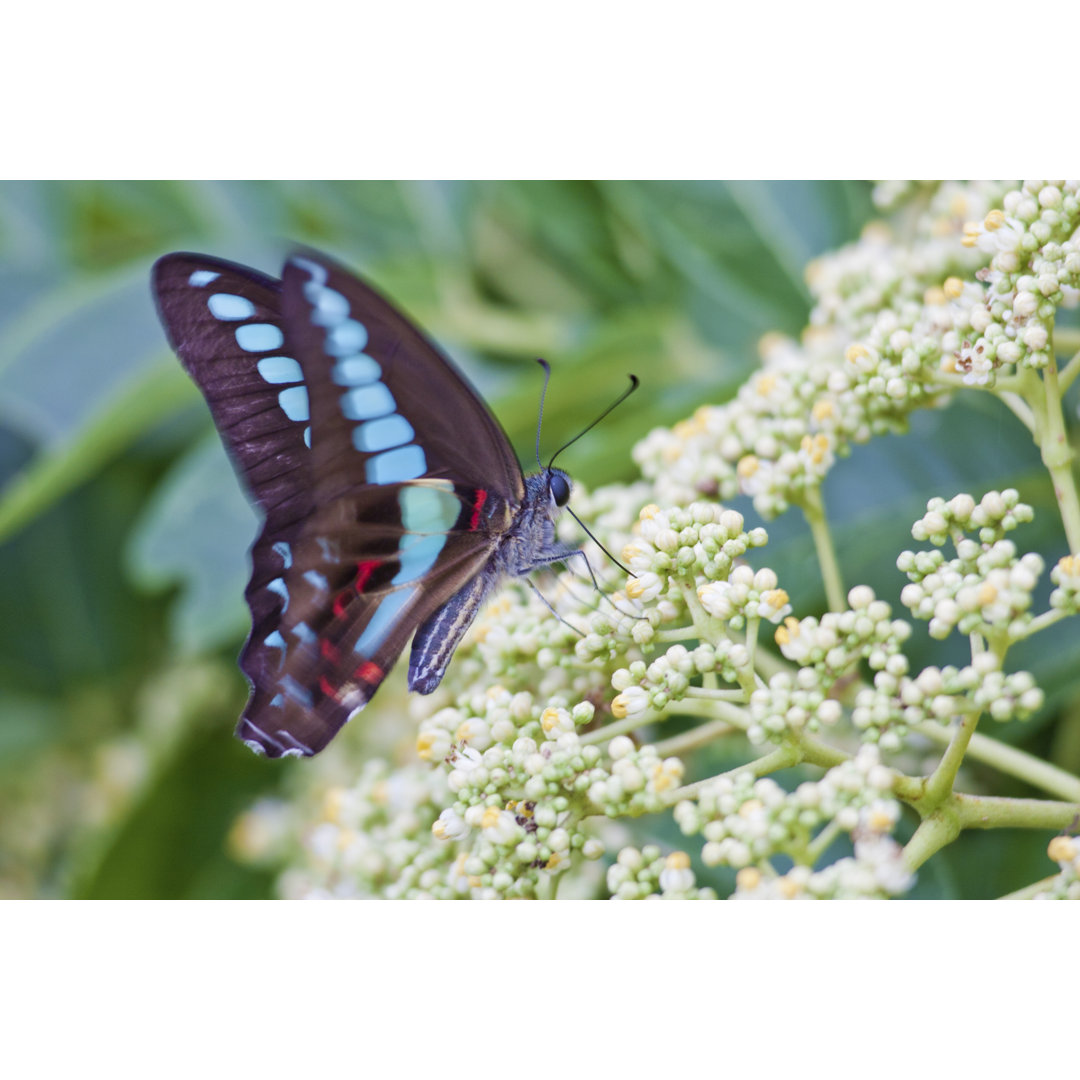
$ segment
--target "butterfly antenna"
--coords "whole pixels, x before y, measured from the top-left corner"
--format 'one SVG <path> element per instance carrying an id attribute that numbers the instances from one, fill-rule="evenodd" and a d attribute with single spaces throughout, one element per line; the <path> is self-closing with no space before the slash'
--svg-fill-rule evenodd
<path id="1" fill-rule="evenodd" d="M 535 449 L 537 466 L 543 468 L 540 455 L 540 443 L 542 423 L 545 399 L 551 374 L 550 365 L 543 359 L 538 358 L 537 362 L 543 369 L 545 373 L 544 383 L 541 395 L 539 409 L 536 437 L 536 445 Z"/>
<path id="2" fill-rule="evenodd" d="M 576 435 L 555 452 L 549 462 L 548 468 L 552 467 L 554 461 L 561 453 L 578 440 L 599 423 L 634 392 L 639 387 L 639 380 L 634 374 L 629 375 L 631 385 L 610 405 L 595 419 Z M 545 369 L 548 369 L 545 362 Z"/>
<path id="3" fill-rule="evenodd" d="M 569 506 L 563 507 L 574 519 L 585 532 L 600 548 L 609 559 L 629 576 L 633 578 L 637 576 L 620 562 L 597 538 Z M 596 582 L 595 577 L 593 577 L 593 581 L 599 592 L 599 587 Z M 586 559 L 586 565 L 588 565 L 588 560 Z M 590 565 L 590 575 L 592 572 Z"/>

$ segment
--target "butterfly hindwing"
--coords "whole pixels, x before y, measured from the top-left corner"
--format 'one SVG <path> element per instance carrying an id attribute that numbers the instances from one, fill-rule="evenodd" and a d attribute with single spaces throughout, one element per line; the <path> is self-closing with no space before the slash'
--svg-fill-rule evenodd
<path id="1" fill-rule="evenodd" d="M 284 752 L 318 753 L 351 716 L 366 704 L 398 659 L 414 629 L 451 596 L 458 581 L 478 576 L 490 554 L 455 531 L 440 536 L 445 562 L 434 575 L 420 563 L 410 562 L 409 549 L 401 550 L 402 535 L 383 530 L 336 530 L 323 513 L 316 513 L 319 533 L 297 543 L 297 561 L 308 568 L 301 573 L 295 567 L 288 575 L 288 604 L 271 636 L 273 644 L 282 646 L 277 664 L 259 681 L 238 733 L 274 756 Z M 268 696 L 258 694 L 258 685 L 273 685 L 275 693 Z M 359 514 L 368 508 L 362 495 L 354 503 Z M 307 545 L 313 538 L 318 550 Z"/>

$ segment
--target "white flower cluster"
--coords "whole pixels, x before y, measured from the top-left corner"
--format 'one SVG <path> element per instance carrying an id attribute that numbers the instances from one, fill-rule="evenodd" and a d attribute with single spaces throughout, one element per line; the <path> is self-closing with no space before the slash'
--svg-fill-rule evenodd
<path id="1" fill-rule="evenodd" d="M 672 604 L 671 616 L 679 610 L 681 599 L 676 581 L 692 584 L 701 577 L 709 581 L 726 580 L 736 564 L 748 551 L 767 543 L 767 535 L 762 528 L 745 531 L 744 516 L 719 504 L 696 501 L 685 507 L 673 507 L 663 510 L 653 504 L 643 507 L 635 530 L 638 535 L 622 549 L 622 558 L 636 576 L 625 586 L 629 598 L 645 602 L 667 597 Z"/>
<path id="2" fill-rule="evenodd" d="M 1004 635 L 1009 641 L 1023 638 L 1033 617 L 1030 611 L 1034 592 L 1044 568 L 1043 558 L 1034 552 L 1018 557 L 1016 545 L 1011 540 L 999 540 L 987 546 L 969 539 L 962 539 L 956 544 L 957 558 L 947 561 L 941 551 L 903 552 L 896 564 L 912 581 L 901 591 L 901 601 L 915 617 L 929 622 L 929 634 L 942 640 L 955 629 L 964 634 L 977 633 L 998 638 Z"/>
<path id="3" fill-rule="evenodd" d="M 842 716 L 841 703 L 827 697 L 820 674 L 811 668 L 803 668 L 793 675 L 783 672 L 773 675 L 766 686 L 753 691 L 750 701 L 751 724 L 747 730 L 747 738 L 753 745 L 759 745 L 770 739 L 778 740 L 788 731 L 818 731 L 822 725 L 833 726 Z"/>
<path id="4" fill-rule="evenodd" d="M 624 735 L 609 741 L 606 753 L 597 745 L 582 743 L 576 730 L 594 720 L 594 707 L 586 701 L 570 709 L 552 704 L 541 710 L 530 694 L 493 687 L 466 704 L 442 709 L 423 722 L 417 744 L 422 758 L 445 762 L 451 802 L 435 819 L 431 831 L 436 840 L 452 843 L 460 854 L 454 886 L 476 896 L 533 896 L 540 892 L 541 876 L 569 870 L 575 851 L 587 858 L 598 858 L 605 848 L 583 822 L 590 815 L 624 816 L 659 811 L 683 777 L 683 763 L 675 758 L 661 759 L 652 745 L 638 747 Z"/>
<path id="5" fill-rule="evenodd" d="M 814 348 L 805 355 L 788 340 L 771 336 L 762 343 L 763 369 L 742 385 L 732 401 L 722 406 L 702 406 L 691 418 L 668 429 L 655 429 L 635 448 L 634 458 L 666 503 L 685 503 L 704 493 L 728 500 L 741 493 L 753 497 L 755 509 L 765 517 L 775 516 L 803 497 L 808 487 L 818 486 L 839 453 L 835 432 L 824 428 L 823 422 L 836 420 L 839 413 L 825 398 L 832 370 L 829 360 L 820 361 Z"/>
<path id="6" fill-rule="evenodd" d="M 1047 885 L 1032 897 L 1037 900 L 1067 899 L 1080 901 L 1080 843 L 1075 836 L 1060 835 L 1052 839 L 1048 847 L 1048 856 L 1059 864 L 1060 873 L 1054 876 Z"/>
<path id="7" fill-rule="evenodd" d="M 664 856 L 658 846 L 648 845 L 639 850 L 632 847 L 623 848 L 607 872 L 607 884 L 613 900 L 695 899 L 699 900 L 716 899 L 716 892 L 710 888 L 697 888 L 689 854 L 681 851 L 676 851 Z"/>
<path id="8" fill-rule="evenodd" d="M 1009 488 L 1002 491 L 989 491 L 977 504 L 971 495 L 962 493 L 947 501 L 937 496 L 927 502 L 927 513 L 912 525 L 912 535 L 914 539 L 941 547 L 951 538 L 955 543 L 962 539 L 965 532 L 978 530 L 980 543 L 991 544 L 1003 538 L 1005 533 L 1033 520 L 1034 512 L 1032 506 L 1020 502 L 1018 490 Z"/>
<path id="9" fill-rule="evenodd" d="M 767 876 L 755 867 L 745 867 L 736 874 L 736 887 L 732 900 L 802 899 L 882 899 L 903 895 L 913 887 L 916 878 L 904 861 L 902 847 L 890 835 L 853 836 L 854 857 L 845 857 L 817 870 L 797 865 L 781 876 Z"/>
<path id="10" fill-rule="evenodd" d="M 1080 199 L 1075 181 L 1029 181 L 1004 195 L 1001 209 L 990 210 L 981 221 L 965 224 L 963 243 L 992 256 L 990 266 L 978 275 L 987 287 L 980 303 L 970 309 L 970 339 L 963 343 L 983 357 L 979 382 L 985 382 L 993 368 L 1045 368 L 1050 359 L 1049 343 L 1058 306 L 1075 306 L 1080 298 L 1080 239 L 1075 235 L 1080 222 Z M 962 359 L 956 366 L 964 370 Z"/>
<path id="11" fill-rule="evenodd" d="M 300 839 L 301 853 L 281 878 L 278 889 L 287 899 L 443 896 L 452 896 L 450 854 L 430 844 L 430 830 L 447 798 L 445 775 L 416 764 L 392 769 L 384 760 L 366 762 L 356 783 L 350 787 L 333 786 L 324 791 L 317 822 L 305 829 Z M 250 813 L 258 816 L 261 808 L 258 804 Z"/>
<path id="12" fill-rule="evenodd" d="M 775 883 L 776 896 L 898 895 L 910 887 L 914 879 L 898 860 L 899 849 L 890 835 L 900 816 L 900 805 L 890 796 L 896 773 L 881 764 L 876 747 L 863 746 L 855 758 L 829 770 L 820 781 L 803 783 L 789 793 L 769 778 L 756 779 L 747 771 L 722 776 L 704 787 L 695 799 L 682 801 L 675 807 L 675 817 L 684 835 L 703 835 L 702 861 L 708 866 L 727 865 L 739 870 L 736 893 L 769 895 L 768 883 Z M 855 843 L 855 857 L 815 872 L 812 865 L 837 836 L 850 833 Z M 796 869 L 779 879 L 770 861 L 780 855 L 795 860 Z"/>
<path id="13" fill-rule="evenodd" d="M 1068 555 L 1061 558 L 1051 571 L 1050 577 L 1056 587 L 1050 595 L 1050 608 L 1070 615 L 1080 613 L 1080 558 L 1076 555 Z"/>
<path id="14" fill-rule="evenodd" d="M 775 634 L 775 639 L 784 657 L 804 669 L 814 669 L 819 675 L 823 688 L 827 688 L 863 659 L 874 672 L 887 671 L 897 676 L 907 672 L 907 661 L 900 650 L 912 631 L 910 625 L 902 620 L 892 620 L 890 604 L 877 598 L 870 586 L 853 587 L 848 594 L 849 609 L 843 612 L 829 612 L 820 618 L 808 617 L 801 620 L 789 616 Z"/>
<path id="15" fill-rule="evenodd" d="M 684 766 L 680 759 L 673 757 L 661 759 L 655 747 L 648 743 L 638 748 L 628 736 L 615 736 L 608 745 L 609 764 L 594 768 L 580 778 L 577 786 L 586 788 L 588 799 L 593 808 L 611 817 L 655 813 L 667 807 L 669 793 L 677 788 L 684 775 Z"/>
<path id="16" fill-rule="evenodd" d="M 987 651 L 974 656 L 971 663 L 961 668 L 929 666 L 913 677 L 896 678 L 887 672 L 878 673 L 873 686 L 859 690 L 851 715 L 852 723 L 866 742 L 876 742 L 882 750 L 898 751 L 909 729 L 927 721 L 947 724 L 965 715 L 987 712 L 996 721 L 1026 720 L 1043 706 L 1045 696 L 1028 671 L 1006 674 L 1000 670 L 1000 661 L 994 653 Z"/>
<path id="17" fill-rule="evenodd" d="M 747 618 L 761 618 L 777 624 L 792 611 L 787 592 L 779 587 L 777 575 L 768 567 L 755 571 L 747 565 L 739 565 L 732 570 L 726 581 L 708 582 L 698 587 L 697 593 L 703 607 L 710 615 L 725 620 L 733 629 L 741 629 Z"/>
<path id="18" fill-rule="evenodd" d="M 715 645 L 706 642 L 689 651 L 684 645 L 673 645 L 665 653 L 648 664 L 641 660 L 634 660 L 628 667 L 615 670 L 610 682 L 617 693 L 611 704 L 612 713 L 618 719 L 639 717 L 644 718 L 650 710 L 661 711 L 684 697 L 693 680 L 707 673 L 718 672 L 725 681 L 735 683 L 740 672 L 749 671 L 750 655 L 745 645 L 722 639 Z"/>
<path id="19" fill-rule="evenodd" d="M 818 259 L 808 267 L 807 280 L 816 300 L 810 326 L 799 344 L 772 334 L 761 340 L 762 366 L 726 405 L 701 407 L 688 421 L 652 432 L 635 450 L 635 459 L 665 500 L 682 504 L 703 493 L 729 499 L 740 493 L 753 497 L 756 511 L 769 518 L 805 501 L 808 488 L 817 487 L 835 460 L 874 435 L 905 430 L 912 409 L 945 405 L 953 385 L 991 386 L 1002 369 L 1046 367 L 1050 356 L 1050 335 L 1058 305 L 1074 303 L 1080 292 L 1080 203 L 1075 182 L 1036 182 L 1009 190 L 998 184 L 941 185 L 906 227 L 902 243 L 880 222 L 868 227 L 859 242 Z"/>

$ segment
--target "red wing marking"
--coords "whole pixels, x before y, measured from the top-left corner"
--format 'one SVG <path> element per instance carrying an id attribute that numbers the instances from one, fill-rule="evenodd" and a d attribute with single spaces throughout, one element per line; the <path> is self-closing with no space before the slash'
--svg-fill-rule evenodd
<path id="1" fill-rule="evenodd" d="M 368 560 L 357 564 L 357 575 L 355 585 L 355 591 L 359 594 L 362 592 L 372 574 L 379 564 L 378 560 Z"/>
<path id="2" fill-rule="evenodd" d="M 319 679 L 319 687 L 324 696 L 331 699 L 336 698 L 337 690 L 324 674 Z"/>
<path id="3" fill-rule="evenodd" d="M 336 663 L 339 658 L 339 650 L 332 642 L 325 638 L 320 640 L 320 651 L 323 657 L 332 663 Z M 335 612 L 340 618 L 340 614 L 337 610 L 335 601 Z"/>
<path id="4" fill-rule="evenodd" d="M 333 612 L 336 618 L 341 618 L 344 614 L 352 595 L 348 591 L 344 591 L 337 596 L 334 601 L 332 607 Z"/>
<path id="5" fill-rule="evenodd" d="M 489 493 L 484 489 L 477 489 L 475 493 L 475 498 L 469 526 L 469 531 L 474 531 L 478 528 L 481 512 Z"/>
<path id="6" fill-rule="evenodd" d="M 372 685 L 378 684 L 385 677 L 385 673 L 378 665 L 371 661 L 367 661 L 358 667 L 354 673 L 354 677 L 359 680 Z"/>

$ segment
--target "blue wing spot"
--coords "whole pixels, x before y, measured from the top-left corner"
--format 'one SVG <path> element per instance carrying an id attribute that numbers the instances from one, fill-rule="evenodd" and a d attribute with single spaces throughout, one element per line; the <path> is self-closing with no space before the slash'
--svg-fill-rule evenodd
<path id="1" fill-rule="evenodd" d="M 306 622 L 298 622 L 292 629 L 292 633 L 303 643 L 309 645 L 314 645 L 318 639 L 317 635 Z"/>
<path id="2" fill-rule="evenodd" d="M 299 364 L 294 358 L 283 356 L 271 356 L 260 359 L 257 363 L 257 368 L 261 377 L 267 382 L 273 384 L 303 382 L 303 374 Z"/>
<path id="3" fill-rule="evenodd" d="M 377 650 L 390 630 L 396 617 L 416 593 L 416 588 L 408 588 L 388 593 L 379 604 L 367 626 L 354 647 L 358 654 L 369 656 Z"/>
<path id="4" fill-rule="evenodd" d="M 382 374 L 381 368 L 373 358 L 361 352 L 357 354 L 341 358 L 334 366 L 332 374 L 333 381 L 340 386 L 355 387 L 379 381 Z"/>
<path id="5" fill-rule="evenodd" d="M 306 421 L 310 419 L 309 402 L 307 390 L 302 386 L 296 386 L 281 391 L 278 396 L 279 405 L 290 419 L 294 421 Z"/>
<path id="6" fill-rule="evenodd" d="M 252 323 L 236 328 L 235 335 L 238 345 L 247 352 L 267 352 L 278 348 L 284 343 L 284 335 L 279 327 L 266 323 Z"/>
<path id="7" fill-rule="evenodd" d="M 219 273 L 207 270 L 195 270 L 189 277 L 188 284 L 194 287 L 202 287 L 210 283 L 220 277 Z"/>
<path id="8" fill-rule="evenodd" d="M 365 464 L 366 479 L 369 483 L 376 484 L 396 483 L 418 478 L 426 472 L 427 467 L 424 452 L 419 446 L 414 444 L 382 452 L 368 459 Z"/>
<path id="9" fill-rule="evenodd" d="M 426 573 L 435 563 L 446 542 L 446 535 L 430 534 L 420 537 L 404 538 L 399 551 L 400 569 L 392 580 L 393 584 L 400 584 L 417 579 Z"/>
<path id="10" fill-rule="evenodd" d="M 285 703 L 284 695 L 279 693 L 274 696 L 268 705 L 273 708 L 282 708 Z"/>
<path id="11" fill-rule="evenodd" d="M 279 649 L 281 654 L 278 661 L 278 669 L 282 666 L 287 649 L 285 639 L 279 631 L 275 630 L 264 639 L 264 645 L 269 648 L 274 649 Z"/>
<path id="12" fill-rule="evenodd" d="M 324 575 L 318 571 L 313 569 L 305 572 L 303 576 L 305 580 L 314 587 L 324 591 L 328 591 L 328 582 Z"/>
<path id="13" fill-rule="evenodd" d="M 291 675 L 286 675 L 278 682 L 285 695 L 294 701 L 306 707 L 311 707 L 313 702 L 311 693 L 307 690 Z"/>
<path id="14" fill-rule="evenodd" d="M 278 577 L 269 582 L 266 586 L 266 589 L 273 592 L 282 597 L 283 601 L 282 611 L 287 611 L 289 600 L 289 595 L 288 590 L 282 578 Z"/>
<path id="15" fill-rule="evenodd" d="M 368 421 L 355 427 L 352 434 L 354 446 L 360 451 L 369 452 L 381 451 L 408 443 L 415 437 L 415 431 L 405 418 L 395 413 L 388 416 Z"/>
<path id="16" fill-rule="evenodd" d="M 292 555 L 291 548 L 288 542 L 280 541 L 273 544 L 273 550 L 281 558 L 285 568 L 290 568 L 292 564 Z"/>
<path id="17" fill-rule="evenodd" d="M 326 327 L 333 326 L 345 319 L 349 314 L 350 306 L 345 296 L 335 290 L 309 282 L 304 289 L 305 296 L 314 306 L 310 321 L 315 325 Z"/>
<path id="18" fill-rule="evenodd" d="M 331 327 L 327 333 L 324 348 L 329 355 L 336 357 L 344 357 L 361 351 L 368 342 L 368 333 L 364 325 L 354 319 L 344 319 Z"/>
<path id="19" fill-rule="evenodd" d="M 340 402 L 343 415 L 350 420 L 367 420 L 393 413 L 396 407 L 396 403 L 387 387 L 381 383 L 375 383 L 371 385 L 352 389 L 341 395 Z"/>
<path id="20" fill-rule="evenodd" d="M 207 305 L 212 314 L 218 319 L 224 321 L 235 321 L 252 317 L 256 311 L 255 305 L 247 298 L 228 293 L 215 293 L 208 298 Z"/>
<path id="21" fill-rule="evenodd" d="M 436 488 L 409 484 L 398 492 L 398 500 L 402 515 L 402 525 L 408 531 L 414 533 L 444 533 L 453 527 L 462 509 L 461 501 L 454 493 Z"/>
<path id="22" fill-rule="evenodd" d="M 311 427 L 309 426 L 305 428 L 303 435 L 304 441 L 306 445 L 310 450 L 311 446 Z"/>
<path id="23" fill-rule="evenodd" d="M 328 278 L 328 272 L 323 266 L 305 257 L 299 256 L 294 256 L 289 260 L 292 264 L 307 272 L 312 278 L 316 282 L 320 285 L 325 285 Z"/>

